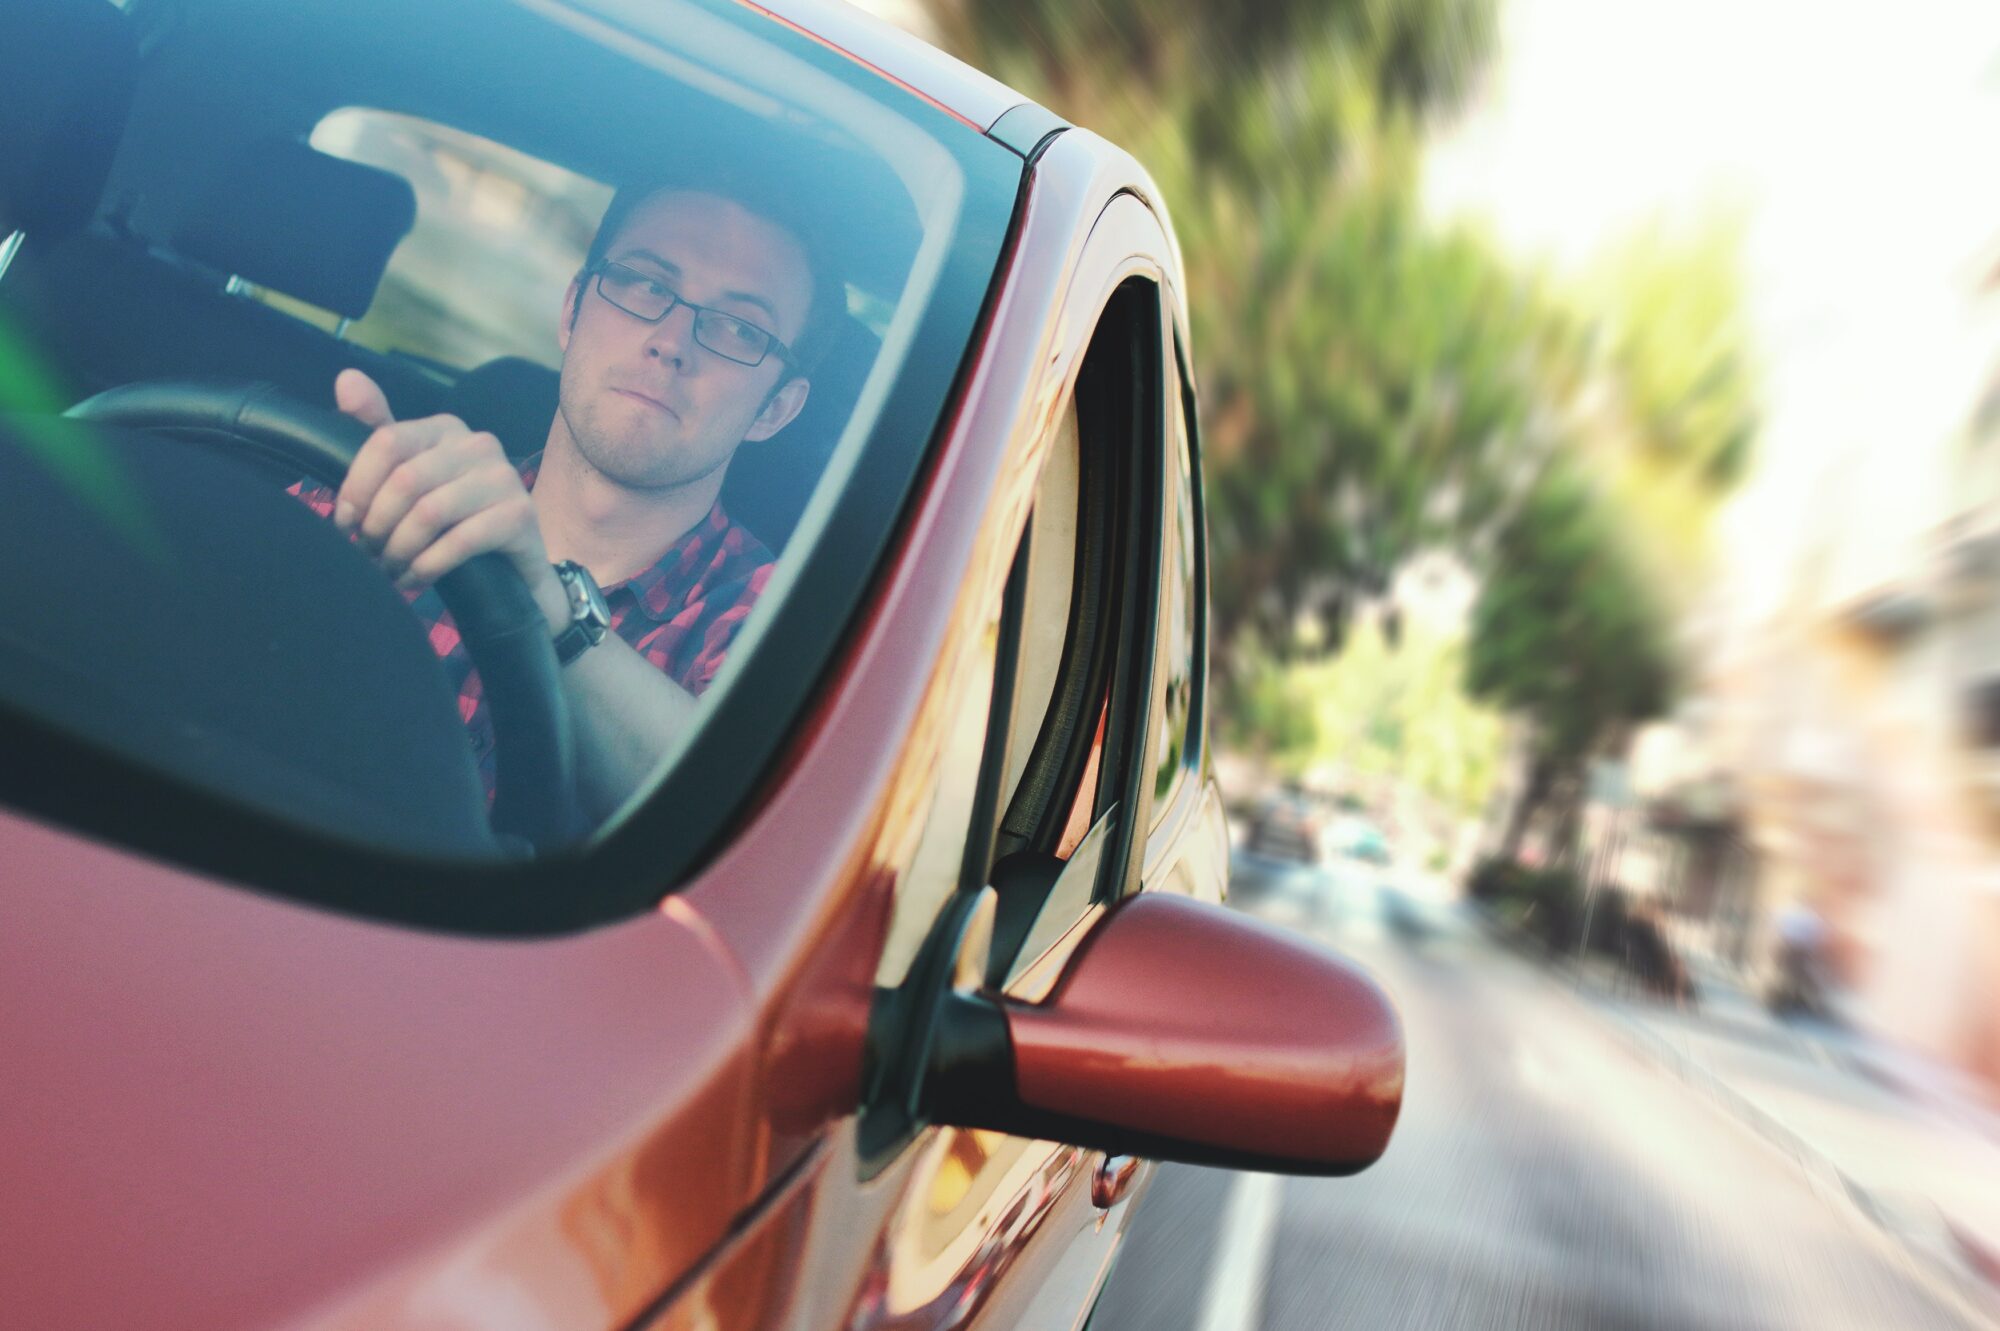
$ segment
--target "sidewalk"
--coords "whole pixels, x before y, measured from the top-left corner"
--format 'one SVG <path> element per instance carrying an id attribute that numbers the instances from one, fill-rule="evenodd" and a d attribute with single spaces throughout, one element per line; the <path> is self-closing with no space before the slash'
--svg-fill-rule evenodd
<path id="1" fill-rule="evenodd" d="M 1972 1306 L 2000 1325 L 2000 1117 L 1946 1071 L 1850 1029 L 1777 1020 L 1722 967 L 1692 957 L 1700 1003 L 1692 1009 L 1677 1009 L 1642 995 L 1607 962 L 1559 960 L 1581 999 L 1637 1047 L 1795 1160 L 1822 1191 L 1851 1206 Z M 1505 929 L 1488 915 L 1488 928 Z"/>

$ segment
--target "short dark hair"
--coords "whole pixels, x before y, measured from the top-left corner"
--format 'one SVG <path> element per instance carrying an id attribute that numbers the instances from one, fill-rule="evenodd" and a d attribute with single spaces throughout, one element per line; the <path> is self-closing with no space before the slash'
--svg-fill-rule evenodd
<path id="1" fill-rule="evenodd" d="M 847 288 L 825 247 L 816 243 L 816 229 L 806 223 L 803 202 L 784 198 L 780 192 L 744 173 L 722 171 L 684 176 L 659 176 L 619 186 L 601 219 L 586 254 L 582 274 L 593 272 L 603 261 L 629 217 L 645 201 L 665 193 L 700 193 L 725 199 L 787 232 L 800 246 L 806 257 L 811 283 L 807 323 L 791 348 L 794 371 L 807 376 L 821 362 L 847 311 Z M 571 317 L 575 319 L 584 292 L 580 283 Z"/>

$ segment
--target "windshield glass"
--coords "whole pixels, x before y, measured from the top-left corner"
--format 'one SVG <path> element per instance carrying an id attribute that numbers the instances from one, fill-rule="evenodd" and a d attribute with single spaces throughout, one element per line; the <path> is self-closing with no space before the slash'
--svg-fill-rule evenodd
<path id="1" fill-rule="evenodd" d="M 433 864 L 521 861 L 589 847 L 632 818 L 699 753 L 711 812 L 743 798 L 858 600 L 948 393 L 997 260 L 1021 161 L 941 110 L 755 10 L 664 2 L 621 13 L 459 0 L 134 0 L 77 6 L 76 30 L 52 38 L 46 103 L 1 136 L 50 136 L 49 166 L 4 205 L 0 231 L 23 233 L 0 280 L 0 489 L 11 604 L 0 632 L 0 716 L 46 753 L 88 754 L 184 793 L 207 816 L 244 818 L 312 841 Z M 0 795 L 33 809 L 42 797 L 25 777 Z M 730 703 L 746 674 L 762 696 Z M 69 596 L 39 593 L 54 568 Z"/>

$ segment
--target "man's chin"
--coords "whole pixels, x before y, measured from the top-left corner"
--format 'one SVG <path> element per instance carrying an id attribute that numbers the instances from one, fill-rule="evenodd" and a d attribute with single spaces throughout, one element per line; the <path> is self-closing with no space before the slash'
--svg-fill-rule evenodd
<path id="1" fill-rule="evenodd" d="M 612 437 L 579 442 L 579 450 L 588 464 L 606 479 L 625 489 L 639 491 L 663 491 L 678 488 L 698 479 L 703 473 L 690 473 L 671 444 L 657 439 Z"/>

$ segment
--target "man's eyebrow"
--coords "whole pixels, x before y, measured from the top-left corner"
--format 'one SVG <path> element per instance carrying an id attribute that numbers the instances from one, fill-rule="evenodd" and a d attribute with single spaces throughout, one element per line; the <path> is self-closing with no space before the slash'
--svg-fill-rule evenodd
<path id="1" fill-rule="evenodd" d="M 726 291 L 720 295 L 719 302 L 732 302 L 756 306 L 768 315 L 773 324 L 778 323 L 778 314 L 773 303 L 767 298 L 754 292 Z M 679 276 L 683 273 L 679 266 L 650 250 L 640 248 L 629 252 L 616 262 L 627 263 L 634 259 L 646 260 L 661 269 L 666 276 Z"/>

